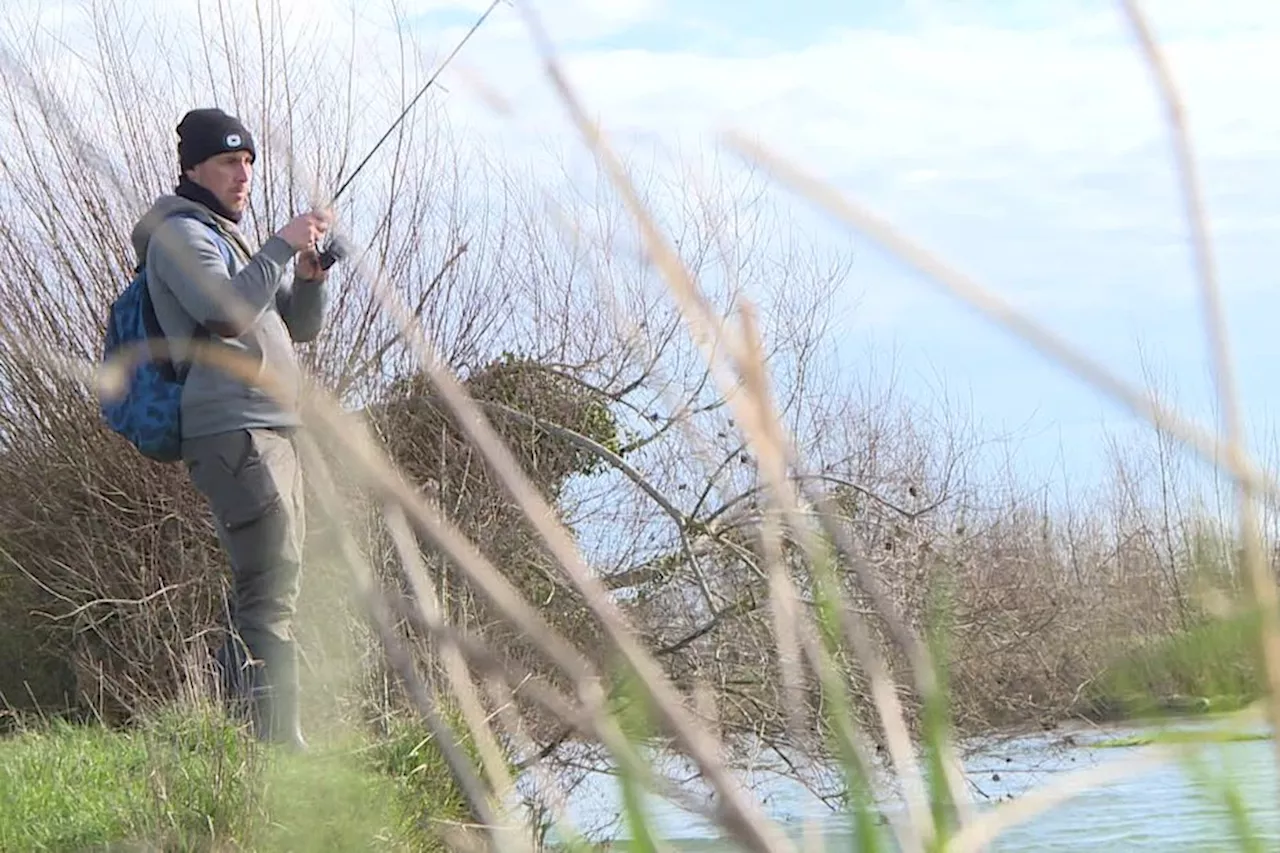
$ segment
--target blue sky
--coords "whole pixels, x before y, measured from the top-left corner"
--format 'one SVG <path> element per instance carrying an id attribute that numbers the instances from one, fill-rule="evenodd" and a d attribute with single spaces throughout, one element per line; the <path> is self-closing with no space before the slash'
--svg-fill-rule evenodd
<path id="1" fill-rule="evenodd" d="M 1138 352 L 1144 349 L 1181 404 L 1207 422 L 1211 417 L 1206 351 L 1169 138 L 1151 79 L 1116 4 L 1099 0 L 871 0 L 843 3 L 707 0 L 547 0 L 537 3 L 573 81 L 620 146 L 642 162 L 654 143 L 729 158 L 715 135 L 731 127 L 755 136 L 835 183 L 1133 381 L 1139 378 Z M 1255 430 L 1268 427 L 1279 404 L 1276 278 L 1280 256 L 1280 113 L 1271 106 L 1280 87 L 1280 5 L 1271 0 L 1149 0 L 1145 5 L 1182 86 L 1201 166 L 1233 335 L 1235 363 Z M 992 431 L 1019 429 L 1026 437 L 1020 461 L 1042 471 L 1063 453 L 1077 480 L 1097 474 L 1102 429 L 1123 430 L 1129 416 L 879 251 L 778 187 L 774 198 L 792 205 L 815 240 L 856 252 L 848 290 L 838 295 L 837 325 L 849 370 L 862 370 L 867 352 L 894 361 L 903 391 L 927 398 L 941 384 Z M 570 175 L 589 172 L 589 161 L 548 86 L 515 9 L 502 6 L 444 76 L 443 110 L 495 156 L 542 165 L 550 187 L 564 178 L 548 149 L 571 159 Z M 487 0 L 399 0 L 430 66 L 456 43 Z M 347 0 L 282 0 L 298 23 L 309 13 L 315 39 L 346 45 Z M 390 49 L 388 4 L 358 4 L 362 59 L 373 67 Z M 505 97 L 514 112 L 499 117 L 477 97 L 476 80 Z M 193 16 L 198 0 L 179 0 L 172 15 Z"/>

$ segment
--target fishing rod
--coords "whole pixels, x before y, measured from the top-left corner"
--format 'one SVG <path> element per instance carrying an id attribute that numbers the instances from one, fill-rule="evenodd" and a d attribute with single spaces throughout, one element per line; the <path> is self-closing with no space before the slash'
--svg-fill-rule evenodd
<path id="1" fill-rule="evenodd" d="M 399 124 L 404 120 L 415 105 L 426 93 L 445 69 L 503 0 L 493 0 L 440 65 L 365 156 L 341 184 L 330 199 L 330 205 L 335 203 L 377 151 L 390 137 Z M 331 238 L 328 244 L 319 257 L 320 268 L 326 270 L 348 255 L 348 247 L 345 241 L 335 236 Z"/>

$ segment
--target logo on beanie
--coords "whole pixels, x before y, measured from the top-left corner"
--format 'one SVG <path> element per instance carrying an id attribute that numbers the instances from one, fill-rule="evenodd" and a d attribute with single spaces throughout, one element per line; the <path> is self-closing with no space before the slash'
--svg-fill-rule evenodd
<path id="1" fill-rule="evenodd" d="M 236 133 L 230 133 L 225 138 L 225 144 L 228 149 L 232 149 L 241 145 L 243 140 L 240 134 Z"/>

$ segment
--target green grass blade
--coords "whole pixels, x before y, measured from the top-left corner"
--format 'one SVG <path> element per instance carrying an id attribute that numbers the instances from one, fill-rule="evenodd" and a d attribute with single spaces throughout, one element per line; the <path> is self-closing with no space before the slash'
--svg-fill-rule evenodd
<path id="1" fill-rule="evenodd" d="M 825 706 L 846 786 L 846 798 L 851 810 L 854 823 L 854 849 L 860 853 L 877 853 L 884 847 L 870 775 L 857 748 L 857 733 L 854 711 L 848 686 L 839 676 L 835 663 L 843 646 L 839 609 L 844 603 L 835 579 L 834 564 L 829 546 L 825 539 L 820 539 L 813 563 L 817 619 L 821 643 L 818 649 L 821 665 L 817 668 L 825 700 Z"/>
<path id="2" fill-rule="evenodd" d="M 956 827 L 958 804 L 953 799 L 944 764 L 947 744 L 951 739 L 950 709 L 945 686 L 950 683 L 948 637 L 954 620 L 951 590 L 945 571 L 941 570 L 933 577 L 929 587 L 925 639 L 935 674 L 934 683 L 940 686 L 933 694 L 923 697 L 922 715 L 926 781 L 936 830 L 933 849 L 942 850 Z"/>

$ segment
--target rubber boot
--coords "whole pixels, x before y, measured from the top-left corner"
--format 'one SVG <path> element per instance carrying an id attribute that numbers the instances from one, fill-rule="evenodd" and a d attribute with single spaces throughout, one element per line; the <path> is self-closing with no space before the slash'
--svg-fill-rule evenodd
<path id="1" fill-rule="evenodd" d="M 308 746 L 301 731 L 297 652 L 293 642 L 272 641 L 262 655 L 265 666 L 260 672 L 262 678 L 254 687 L 254 726 L 256 735 L 264 741 L 281 744 L 291 751 L 304 752 Z"/>
<path id="2" fill-rule="evenodd" d="M 214 653 L 215 668 L 217 672 L 217 685 L 224 710 L 232 720 L 238 723 L 250 722 L 256 666 L 243 642 L 234 633 L 228 632 L 226 640 Z"/>

